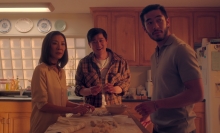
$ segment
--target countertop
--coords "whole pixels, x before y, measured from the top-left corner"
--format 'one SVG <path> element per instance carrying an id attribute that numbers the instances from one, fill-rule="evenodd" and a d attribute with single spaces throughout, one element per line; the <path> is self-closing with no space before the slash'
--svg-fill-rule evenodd
<path id="1" fill-rule="evenodd" d="M 0 96 L 0 101 L 31 101 L 31 97 L 12 97 L 4 96 Z M 141 102 L 148 101 L 151 99 L 122 99 L 122 102 Z M 69 101 L 76 102 L 82 102 L 83 100 L 83 98 L 82 97 L 74 96 L 70 96 L 68 97 Z M 204 98 L 203 101 L 200 102 L 205 102 L 205 100 Z"/>
<path id="2" fill-rule="evenodd" d="M 6 101 L 4 100 L 15 101 L 31 101 L 31 97 L 14 97 L 4 96 L 0 96 L 0 101 Z M 80 101 L 78 102 L 83 101 L 82 97 L 74 96 L 70 96 L 67 98 L 71 101 L 73 100 L 76 101 Z"/>
<path id="3" fill-rule="evenodd" d="M 0 101 L 31 101 L 31 97 L 12 97 L 4 96 L 0 96 Z M 151 100 L 149 99 L 122 99 L 122 102 L 141 102 Z M 73 102 L 82 102 L 83 100 L 83 98 L 82 97 L 74 96 L 69 96 L 68 99 Z"/>

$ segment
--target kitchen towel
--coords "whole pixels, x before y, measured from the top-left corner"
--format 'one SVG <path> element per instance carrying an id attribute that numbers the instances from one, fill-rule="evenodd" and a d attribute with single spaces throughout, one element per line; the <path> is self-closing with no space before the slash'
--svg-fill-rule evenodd
<path id="1" fill-rule="evenodd" d="M 79 120 L 73 119 L 75 120 L 71 120 L 71 118 L 61 117 L 59 117 L 56 123 L 48 127 L 48 128 L 45 133 L 71 133 L 81 129 L 85 127 L 86 124 L 87 123 Z"/>

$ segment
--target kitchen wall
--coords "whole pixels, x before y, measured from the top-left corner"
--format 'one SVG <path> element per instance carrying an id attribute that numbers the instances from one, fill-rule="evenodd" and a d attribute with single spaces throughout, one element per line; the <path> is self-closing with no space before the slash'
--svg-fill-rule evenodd
<path id="1" fill-rule="evenodd" d="M 139 87 L 137 86 L 141 85 L 145 86 L 145 82 L 146 82 L 148 77 L 147 76 L 149 71 L 147 70 L 150 70 L 150 67 L 138 66 L 132 66 L 130 67 L 131 73 L 131 87 Z"/>
<path id="2" fill-rule="evenodd" d="M 58 14 L 50 13 L 52 14 L 46 13 L 41 13 L 36 14 L 32 13 L 27 13 L 23 14 L 17 13 L 12 14 L 10 13 L 3 13 L 5 14 L 0 14 L 0 19 L 4 19 L 3 18 L 11 20 L 12 28 L 7 34 L 1 34 L 1 36 L 42 36 L 46 34 L 44 34 L 39 32 L 37 28 L 37 23 L 41 18 L 45 18 L 50 20 L 52 24 L 52 28 L 51 31 L 54 30 L 55 30 L 54 25 L 55 21 L 60 19 L 65 21 L 67 23 L 67 27 L 64 31 L 63 33 L 66 35 L 77 36 L 82 36 L 86 37 L 86 34 L 89 28 L 93 27 L 93 23 L 92 16 L 91 14 Z M 15 25 L 17 20 L 21 18 L 27 18 L 31 19 L 34 23 L 34 27 L 33 28 L 30 32 L 26 33 L 21 33 L 15 29 Z"/>
<path id="3" fill-rule="evenodd" d="M 0 19 L 6 19 L 10 20 L 11 24 L 11 30 L 7 33 L 6 34 L 0 33 L 0 36 L 5 38 L 10 37 L 14 37 L 14 36 L 18 37 L 31 36 L 35 37 L 36 36 L 44 37 L 47 34 L 39 32 L 37 28 L 37 23 L 40 19 L 45 18 L 51 21 L 52 26 L 51 31 L 56 30 L 54 27 L 56 20 L 63 20 L 66 22 L 67 26 L 65 30 L 63 32 L 68 38 L 68 36 L 75 37 L 84 37 L 86 38 L 87 31 L 91 28 L 93 27 L 93 20 L 92 15 L 88 13 L 76 14 L 58 14 L 50 13 L 52 14 L 46 13 L 37 13 L 39 14 L 33 13 L 21 13 L 23 14 L 17 13 L 12 14 L 10 13 L 3 13 L 5 14 L 0 14 Z M 131 87 L 136 87 L 140 85 L 144 85 L 147 79 L 147 71 L 151 68 L 147 67 L 131 66 L 133 67 L 130 67 L 132 78 L 131 83 Z M 16 21 L 21 18 L 28 18 L 32 20 L 34 24 L 34 26 L 30 31 L 26 33 L 22 33 L 16 30 L 15 26 L 16 22 Z M 86 49 L 86 53 L 90 53 L 92 51 L 91 50 L 88 46 Z"/>

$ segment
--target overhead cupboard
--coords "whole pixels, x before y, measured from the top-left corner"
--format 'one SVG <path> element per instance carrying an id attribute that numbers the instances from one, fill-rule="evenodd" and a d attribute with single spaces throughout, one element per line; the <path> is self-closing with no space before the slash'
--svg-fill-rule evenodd
<path id="1" fill-rule="evenodd" d="M 144 30 L 141 22 L 139 16 L 143 8 L 139 8 L 111 7 L 91 7 L 91 12 L 93 16 L 94 23 L 94 27 L 97 27 L 105 29 L 108 35 L 108 47 L 117 53 L 123 56 L 128 62 L 130 66 L 151 66 L 150 58 L 155 49 L 156 44 L 147 34 Z M 206 37 L 209 39 L 216 38 L 220 37 L 220 7 L 210 8 L 197 8 L 170 8 L 166 8 L 170 21 L 170 31 L 177 36 L 193 47 L 197 43 L 201 43 L 202 38 Z"/>

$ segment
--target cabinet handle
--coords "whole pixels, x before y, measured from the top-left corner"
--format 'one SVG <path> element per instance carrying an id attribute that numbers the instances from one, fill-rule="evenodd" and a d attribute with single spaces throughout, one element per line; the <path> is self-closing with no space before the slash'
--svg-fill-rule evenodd
<path id="1" fill-rule="evenodd" d="M 2 120 L 2 124 L 6 124 L 5 119 L 4 117 Z"/>
<path id="2" fill-rule="evenodd" d="M 8 124 L 10 124 L 10 118 L 8 118 Z"/>

